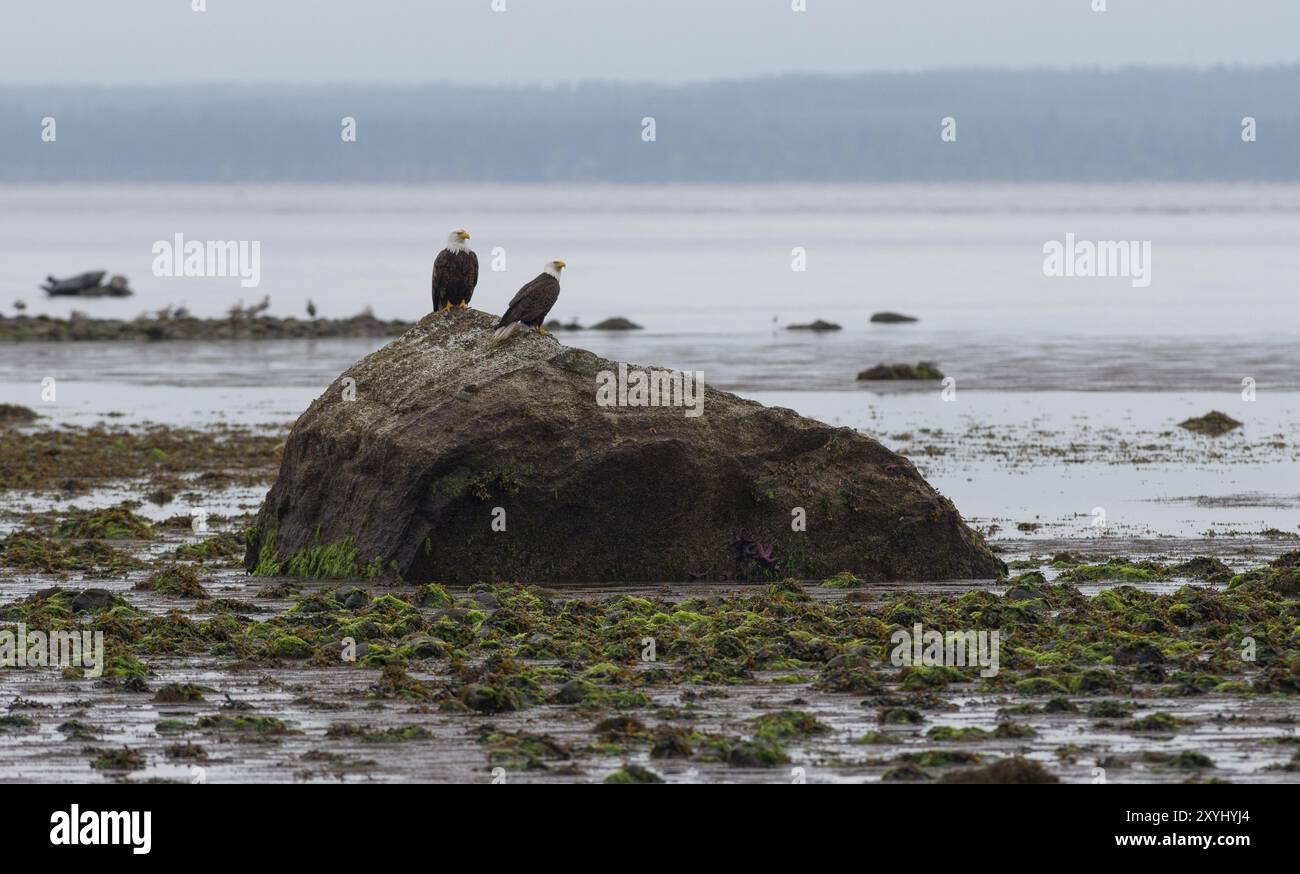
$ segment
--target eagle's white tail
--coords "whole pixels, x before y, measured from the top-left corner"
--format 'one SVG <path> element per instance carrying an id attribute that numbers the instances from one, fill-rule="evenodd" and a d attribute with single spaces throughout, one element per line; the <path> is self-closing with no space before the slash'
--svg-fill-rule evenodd
<path id="1" fill-rule="evenodd" d="M 512 336 L 523 326 L 523 322 L 513 322 L 494 330 L 493 343 L 499 343 L 504 341 Z"/>

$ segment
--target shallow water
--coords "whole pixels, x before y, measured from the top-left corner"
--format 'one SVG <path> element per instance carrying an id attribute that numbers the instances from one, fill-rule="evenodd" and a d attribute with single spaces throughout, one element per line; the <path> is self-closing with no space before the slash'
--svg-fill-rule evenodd
<path id="1" fill-rule="evenodd" d="M 373 781 L 490 782 L 495 777 L 476 738 L 483 726 L 543 733 L 577 748 L 590 743 L 599 715 L 576 716 L 569 708 L 545 705 L 489 718 L 440 715 L 389 703 L 380 710 L 358 707 L 357 700 L 379 671 L 342 668 L 256 670 L 246 675 L 211 669 L 201 662 L 158 660 L 158 682 L 192 682 L 214 687 L 208 703 L 159 705 L 144 694 L 97 694 L 91 689 L 72 700 L 64 680 L 24 671 L 8 691 L 53 706 L 53 712 L 40 711 L 42 729 L 8 739 L 0 753 L 0 781 L 81 782 L 94 778 L 81 742 L 67 739 L 55 729 L 57 718 L 75 718 L 101 727 L 99 746 L 128 746 L 147 755 L 149 766 L 130 775 L 133 782 L 159 778 L 187 782 L 197 777 L 189 762 L 169 759 L 164 749 L 187 740 L 203 746 L 209 758 L 198 764 L 207 782 Z M 888 731 L 897 741 L 889 745 L 859 745 L 851 740 L 876 727 L 874 712 L 838 696 L 772 686 L 729 686 L 724 697 L 686 710 L 700 731 L 738 734 L 751 727 L 748 718 L 794 705 L 831 728 L 826 738 L 789 746 L 790 765 L 773 768 L 734 768 L 721 763 L 652 759 L 644 750 L 627 755 L 581 754 L 565 769 L 507 772 L 505 782 L 597 782 L 627 761 L 647 766 L 672 782 L 791 782 L 799 775 L 809 783 L 878 781 L 897 754 L 930 750 L 972 750 L 990 761 L 1000 755 L 1019 754 L 1041 762 L 1065 782 L 1096 782 L 1096 757 L 1153 750 L 1170 753 L 1188 750 L 1207 754 L 1215 763 L 1214 776 L 1234 782 L 1291 782 L 1293 775 L 1277 767 L 1289 761 L 1295 741 L 1291 709 L 1286 701 L 1208 696 L 1198 699 L 1143 699 L 1136 715 L 1168 711 L 1194 724 L 1177 734 L 1153 739 L 1092 726 L 1078 715 L 1039 715 L 1016 720 L 1036 730 L 1037 738 L 964 744 L 934 742 L 915 730 Z M 257 713 L 287 720 L 293 733 L 269 742 L 214 740 L 195 732 L 160 737 L 154 730 L 160 719 L 194 720 L 226 697 L 255 706 Z M 930 724 L 994 728 L 1002 702 L 992 696 L 955 692 L 949 696 L 959 712 L 936 715 Z M 324 737 L 330 725 L 421 726 L 433 733 L 431 740 L 390 744 Z M 1105 782 L 1183 782 L 1189 773 L 1139 763 L 1105 770 Z M 344 758 L 334 763 L 308 763 L 302 757 L 316 749 Z M 652 694 L 653 707 L 682 705 L 678 694 Z M 1042 700 L 1017 696 L 1017 703 Z M 436 676 L 412 672 L 421 680 Z"/>
<path id="2" fill-rule="evenodd" d="M 1237 782 L 1287 782 L 1292 774 L 1280 768 L 1290 759 L 1297 739 L 1294 702 L 1287 698 L 1204 695 L 1193 698 L 1107 696 L 1078 699 L 1081 709 L 1102 700 L 1135 702 L 1137 717 L 1164 711 L 1186 722 L 1176 732 L 1156 734 L 1125 731 L 1082 713 L 1016 715 L 1011 720 L 1035 730 L 1031 738 L 944 742 L 924 736 L 937 726 L 993 728 L 1007 719 L 1003 707 L 1044 703 L 1048 696 L 986 694 L 957 684 L 940 693 L 945 706 L 926 711 L 923 726 L 878 726 L 876 706 L 856 695 L 819 692 L 809 686 L 817 671 L 803 669 L 755 674 L 753 683 L 725 686 L 646 686 L 652 705 L 634 712 L 649 726 L 662 721 L 687 723 L 702 732 L 748 736 L 755 715 L 795 707 L 822 722 L 829 732 L 787 744 L 790 764 L 771 768 L 742 768 L 690 760 L 650 759 L 644 748 L 613 756 L 594 743 L 593 727 L 607 714 L 549 704 L 492 716 L 449 714 L 411 702 L 367 700 L 366 693 L 380 671 L 356 667 L 231 667 L 210 658 L 151 658 L 151 687 L 176 681 L 207 686 L 204 702 L 156 703 L 150 693 L 108 688 L 91 679 L 64 679 L 55 670 L 10 670 L 0 676 L 12 713 L 25 713 L 37 721 L 35 729 L 9 733 L 0 748 L 0 781 L 76 781 L 125 778 L 121 773 L 98 774 L 87 767 L 94 750 L 127 746 L 145 756 L 149 765 L 126 778 L 189 781 L 199 777 L 208 782 L 370 781 L 383 782 L 436 781 L 476 782 L 599 781 L 626 762 L 641 763 L 673 782 L 867 782 L 879 780 L 900 754 L 930 750 L 975 752 L 986 760 L 1015 753 L 1039 761 L 1066 782 L 1096 782 L 1100 758 L 1194 751 L 1211 757 L 1216 777 Z M 493 773 L 477 736 L 488 727 L 546 735 L 573 748 L 572 761 L 550 762 L 549 769 Z M 288 723 L 288 733 L 265 737 L 207 733 L 192 727 L 169 733 L 156 729 L 162 719 L 187 722 L 218 711 L 276 717 Z M 419 726 L 433 733 L 431 739 L 397 743 L 376 743 L 325 734 L 340 725 L 392 728 Z M 1105 782 L 1180 782 L 1188 773 L 1133 759 L 1105 769 Z M 95 582 L 129 597 L 138 608 L 157 613 L 179 608 L 200 619 L 185 601 L 131 590 L 127 579 Z M 632 586 L 617 590 L 681 599 L 742 591 L 745 585 Z M 241 574 L 220 571 L 208 588 L 212 595 L 253 601 L 256 588 L 276 581 L 264 578 L 253 585 Z M 172 758 L 166 750 L 184 742 L 203 746 L 208 758 L 199 762 Z M 94 727 L 94 739 L 69 739 L 56 728 L 72 718 Z M 591 597 L 610 593 L 598 586 L 554 589 L 559 596 Z M 869 587 L 855 591 L 853 597 L 889 598 L 899 587 Z M 888 744 L 861 745 L 854 740 L 877 728 L 891 738 Z M 410 675 L 421 680 L 446 680 L 426 665 L 413 667 Z M 257 598 L 259 610 L 284 610 L 290 602 Z M 842 598 L 845 592 L 812 588 L 814 598 Z M 959 589 L 941 584 L 908 587 L 936 593 Z M 896 668 L 882 667 L 882 681 L 895 681 Z M 403 594 L 403 589 L 370 589 L 375 594 Z M 327 751 L 329 760 L 312 761 L 312 751 Z M 6 593 L 21 598 L 27 585 Z M 32 588 L 53 582 L 33 578 Z"/>
<path id="3" fill-rule="evenodd" d="M 130 316 L 174 304 L 206 316 L 271 295 L 271 313 L 301 315 L 309 297 L 325 316 L 351 315 L 369 304 L 382 317 L 416 319 L 428 310 L 430 264 L 453 227 L 469 228 L 483 265 L 475 304 L 499 313 L 516 290 L 552 258 L 567 260 L 564 290 L 554 315 L 590 323 L 619 314 L 659 331 L 748 331 L 821 317 L 859 328 L 876 309 L 908 312 L 939 330 L 973 330 L 1006 339 L 1008 353 L 1044 335 L 1282 337 L 1300 312 L 1288 289 L 1300 271 L 1300 184 L 1087 185 L 1049 184 L 791 186 L 411 185 L 21 185 L 0 188 L 0 307 L 21 296 L 37 312 Z M 1151 285 L 1135 289 L 1130 279 L 1051 279 L 1043 275 L 1043 245 L 1068 233 L 1082 240 L 1136 240 L 1152 242 Z M 261 285 L 242 289 L 237 278 L 155 278 L 152 245 L 179 233 L 189 240 L 247 240 L 261 243 Z M 45 277 L 100 269 L 128 275 L 138 296 L 124 300 L 47 300 L 38 287 Z M 791 270 L 794 248 L 806 250 L 806 271 Z M 504 270 L 490 269 L 497 248 L 505 257 Z"/>
<path id="4" fill-rule="evenodd" d="M 808 388 L 803 370 L 772 363 L 784 346 L 841 342 L 827 338 L 792 341 L 781 335 L 730 336 L 710 333 L 694 340 L 718 359 L 705 378 L 711 385 L 834 424 L 859 429 L 912 458 L 924 475 L 975 522 L 998 525 L 1005 533 L 1039 537 L 1098 536 L 1102 525 L 1126 536 L 1189 537 L 1212 531 L 1250 534 L 1270 529 L 1300 534 L 1300 392 L 1261 382 L 1251 403 L 1230 380 L 1214 391 L 1178 388 L 1180 377 L 1170 376 L 1171 384 L 1147 383 L 1147 390 L 1026 390 L 1009 380 L 988 379 L 986 389 L 959 379 L 949 401 L 939 383 Z M 137 423 L 287 425 L 344 369 L 383 343 L 382 339 L 208 343 L 47 343 L 0 346 L 0 397 L 34 407 L 48 424 Z M 671 366 L 665 336 L 637 333 L 614 335 L 560 333 L 559 341 L 625 360 Z M 1175 425 L 1213 408 L 1242 420 L 1245 426 L 1218 438 L 1195 435 Z M 56 403 L 41 402 L 42 379 L 56 378 Z M 1032 532 L 1015 531 L 1020 522 L 1043 526 Z M 834 357 L 817 362 L 824 371 L 836 366 Z"/>
<path id="5" fill-rule="evenodd" d="M 447 225 L 471 226 L 480 253 L 507 246 L 509 271 L 485 274 L 475 304 L 494 311 L 549 257 L 570 261 L 558 318 L 625 315 L 648 326 L 643 332 L 557 334 L 558 341 L 626 361 L 702 371 L 709 385 L 866 433 L 907 456 L 1009 560 L 1064 551 L 1176 561 L 1211 554 L 1240 570 L 1300 546 L 1300 349 L 1291 335 L 1300 307 L 1288 289 L 1300 265 L 1300 186 L 1017 186 L 716 189 L 196 187 L 24 186 L 0 190 L 0 309 L 11 314 L 9 290 L 40 312 L 125 316 L 177 303 L 208 316 L 271 293 L 273 313 L 298 314 L 309 296 L 326 316 L 349 315 L 370 304 L 380 315 L 417 319 L 426 309 L 428 264 Z M 2 736 L 0 781 L 98 779 L 83 748 L 128 745 L 146 754 L 149 766 L 129 779 L 193 779 L 190 763 L 166 756 L 176 738 L 155 732 L 158 720 L 213 712 L 228 697 L 288 722 L 293 733 L 262 743 L 185 734 L 208 749 L 207 780 L 491 780 L 477 733 L 486 724 L 536 731 L 586 747 L 598 718 L 548 704 L 490 718 L 445 715 L 402 702 L 358 703 L 378 671 L 344 667 L 235 669 L 204 659 L 153 659 L 151 685 L 185 680 L 212 687 L 205 704 L 171 705 L 42 670 L 0 671 L 0 699 L 36 701 L 39 728 Z M 337 375 L 383 340 L 0 345 L 0 400 L 36 408 L 47 425 L 237 424 L 286 428 Z M 1191 723 L 1167 740 L 1118 732 L 1076 713 L 1015 717 L 1039 732 L 1034 739 L 981 741 L 979 753 L 1023 752 L 1069 781 L 1088 782 L 1102 754 L 1184 749 L 1205 752 L 1232 781 L 1278 782 L 1295 745 L 1293 699 L 1204 696 L 1193 699 L 1141 699 L 1137 716 L 1163 709 Z M 877 721 L 856 697 L 770 683 L 763 677 L 687 701 L 682 688 L 654 689 L 655 703 L 685 714 L 701 730 L 743 735 L 755 713 L 797 706 L 833 728 L 829 735 L 789 745 L 791 768 L 756 769 L 656 760 L 654 770 L 675 781 L 789 781 L 800 767 L 810 782 L 877 780 L 897 752 L 949 748 L 908 729 L 883 748 L 851 743 Z M 1125 280 L 1047 280 L 1041 272 L 1041 245 L 1068 231 L 1095 238 L 1151 239 L 1155 253 L 1153 285 L 1136 290 Z M 164 280 L 149 275 L 150 244 L 180 231 L 192 238 L 263 240 L 263 287 L 241 290 L 235 280 Z M 32 287 L 43 275 L 102 268 L 128 273 L 140 294 L 135 299 L 46 303 Z M 196 614 L 193 603 L 129 589 L 145 572 L 110 580 L 2 574 L 0 603 L 54 584 L 101 586 L 125 594 L 143 611 Z M 78 497 L 5 493 L 0 534 L 32 511 L 111 505 L 141 495 L 139 483 L 118 483 Z M 231 517 L 256 509 L 258 489 L 205 490 L 196 482 L 193 494 L 137 510 L 156 521 L 187 512 L 192 500 Z M 994 726 L 1005 701 L 955 686 L 943 693 L 952 709 L 926 713 L 927 725 Z M 950 401 L 939 384 L 858 384 L 857 372 L 878 362 L 934 361 L 956 384 Z M 268 582 L 227 568 L 203 581 L 211 595 L 244 601 L 251 616 L 288 608 L 290 600 L 254 597 Z M 671 585 L 567 586 L 559 594 L 583 599 L 628 591 L 678 599 L 736 592 L 738 584 Z M 549 771 L 508 773 L 506 780 L 599 780 L 625 760 L 594 750 Z M 323 736 L 330 724 L 428 727 L 436 740 L 385 745 Z M 885 600 L 905 590 L 949 594 L 1002 585 L 980 580 L 871 586 L 854 597 Z M 1219 439 L 1187 433 L 1176 424 L 1215 408 L 1245 423 Z M 1188 775 L 1137 762 L 1108 772 L 1107 781 L 1181 780 Z M 102 727 L 96 741 L 66 740 L 54 727 L 72 717 Z M 820 317 L 844 323 L 844 331 L 818 335 L 783 330 L 786 324 Z M 886 308 L 922 317 L 915 325 L 868 325 L 867 315 Z M 793 245 L 809 250 L 807 273 L 788 269 Z M 143 550 L 160 556 L 182 536 L 173 532 Z M 1187 582 L 1173 578 L 1144 588 L 1168 592 Z M 56 400 L 41 399 L 45 378 L 56 379 Z M 838 590 L 812 589 L 814 598 L 843 598 Z M 1255 401 L 1241 395 L 1246 377 L 1255 382 Z M 338 758 L 302 757 L 323 748 Z M 1079 586 L 1089 596 L 1110 584 Z"/>

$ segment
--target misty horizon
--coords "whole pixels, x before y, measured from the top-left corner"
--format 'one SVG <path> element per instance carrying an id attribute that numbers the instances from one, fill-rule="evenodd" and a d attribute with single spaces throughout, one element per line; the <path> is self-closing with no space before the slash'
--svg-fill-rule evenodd
<path id="1" fill-rule="evenodd" d="M 96 87 L 0 86 L 0 116 L 27 121 L 0 133 L 0 181 L 175 181 L 768 183 L 785 182 L 970 181 L 1287 180 L 1300 178 L 1290 145 L 1300 138 L 1300 65 L 1256 70 L 966 71 L 765 77 L 682 85 L 599 83 L 545 86 L 249 84 Z"/>
<path id="2" fill-rule="evenodd" d="M 581 78 L 510 83 L 467 82 L 449 78 L 435 78 L 406 82 L 344 78 L 307 81 L 284 78 L 242 80 L 237 78 L 157 83 L 109 83 L 97 81 L 2 82 L 0 91 L 72 90 L 83 92 L 88 89 L 119 92 L 194 89 L 256 90 L 261 89 L 309 90 L 320 89 L 381 89 L 395 92 L 436 88 L 461 88 L 480 91 L 561 91 L 592 87 L 659 88 L 668 90 L 713 85 L 742 84 L 776 80 L 803 79 L 850 80 L 870 77 L 903 78 L 970 73 L 1027 75 L 1044 74 L 1087 74 L 1103 76 L 1137 73 L 1203 74 L 1240 73 L 1300 72 L 1300 60 L 1287 62 L 1251 64 L 1241 63 L 1200 65 L 1129 63 L 1113 66 L 1095 64 L 1018 66 L 1010 64 L 936 66 L 913 69 L 885 70 L 875 69 L 841 72 L 823 72 L 811 69 L 780 72 L 713 76 L 666 82 L 648 78 L 640 80 L 595 76 Z"/>

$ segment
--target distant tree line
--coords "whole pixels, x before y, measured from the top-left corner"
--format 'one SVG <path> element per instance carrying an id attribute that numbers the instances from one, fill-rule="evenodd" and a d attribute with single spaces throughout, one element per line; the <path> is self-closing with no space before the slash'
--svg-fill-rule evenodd
<path id="1" fill-rule="evenodd" d="M 670 86 L 589 83 L 570 87 L 487 88 L 434 84 L 420 87 L 334 86 L 0 87 L 0 181 L 66 180 L 546 181 L 705 182 L 952 180 L 1279 180 L 1300 178 L 1300 67 L 1268 69 L 1073 71 L 952 71 L 843 77 L 795 76 Z M 1243 118 L 1255 118 L 1257 141 L 1243 142 Z M 955 120 L 955 143 L 941 139 L 944 118 Z M 344 118 L 355 118 L 356 142 L 344 142 Z M 43 119 L 54 118 L 54 142 L 43 141 Z M 651 142 L 645 118 L 654 119 Z"/>

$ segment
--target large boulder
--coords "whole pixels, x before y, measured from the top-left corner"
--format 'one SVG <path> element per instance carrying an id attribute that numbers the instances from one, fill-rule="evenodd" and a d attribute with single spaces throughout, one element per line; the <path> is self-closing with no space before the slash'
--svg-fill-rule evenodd
<path id="1" fill-rule="evenodd" d="M 299 417 L 286 443 L 281 469 L 251 532 L 245 565 L 254 572 L 324 575 L 397 571 L 406 581 L 678 581 L 773 576 L 819 578 L 846 569 L 867 580 L 991 579 L 1006 568 L 964 523 L 954 506 L 925 482 L 909 461 L 851 429 L 834 427 L 707 387 L 701 416 L 686 416 L 683 407 L 610 407 L 596 403 L 601 371 L 617 374 L 619 364 L 528 331 L 492 346 L 492 316 L 473 310 L 428 316 L 397 339 L 350 367 Z M 797 515 L 806 516 L 806 531 L 792 530 Z"/>

